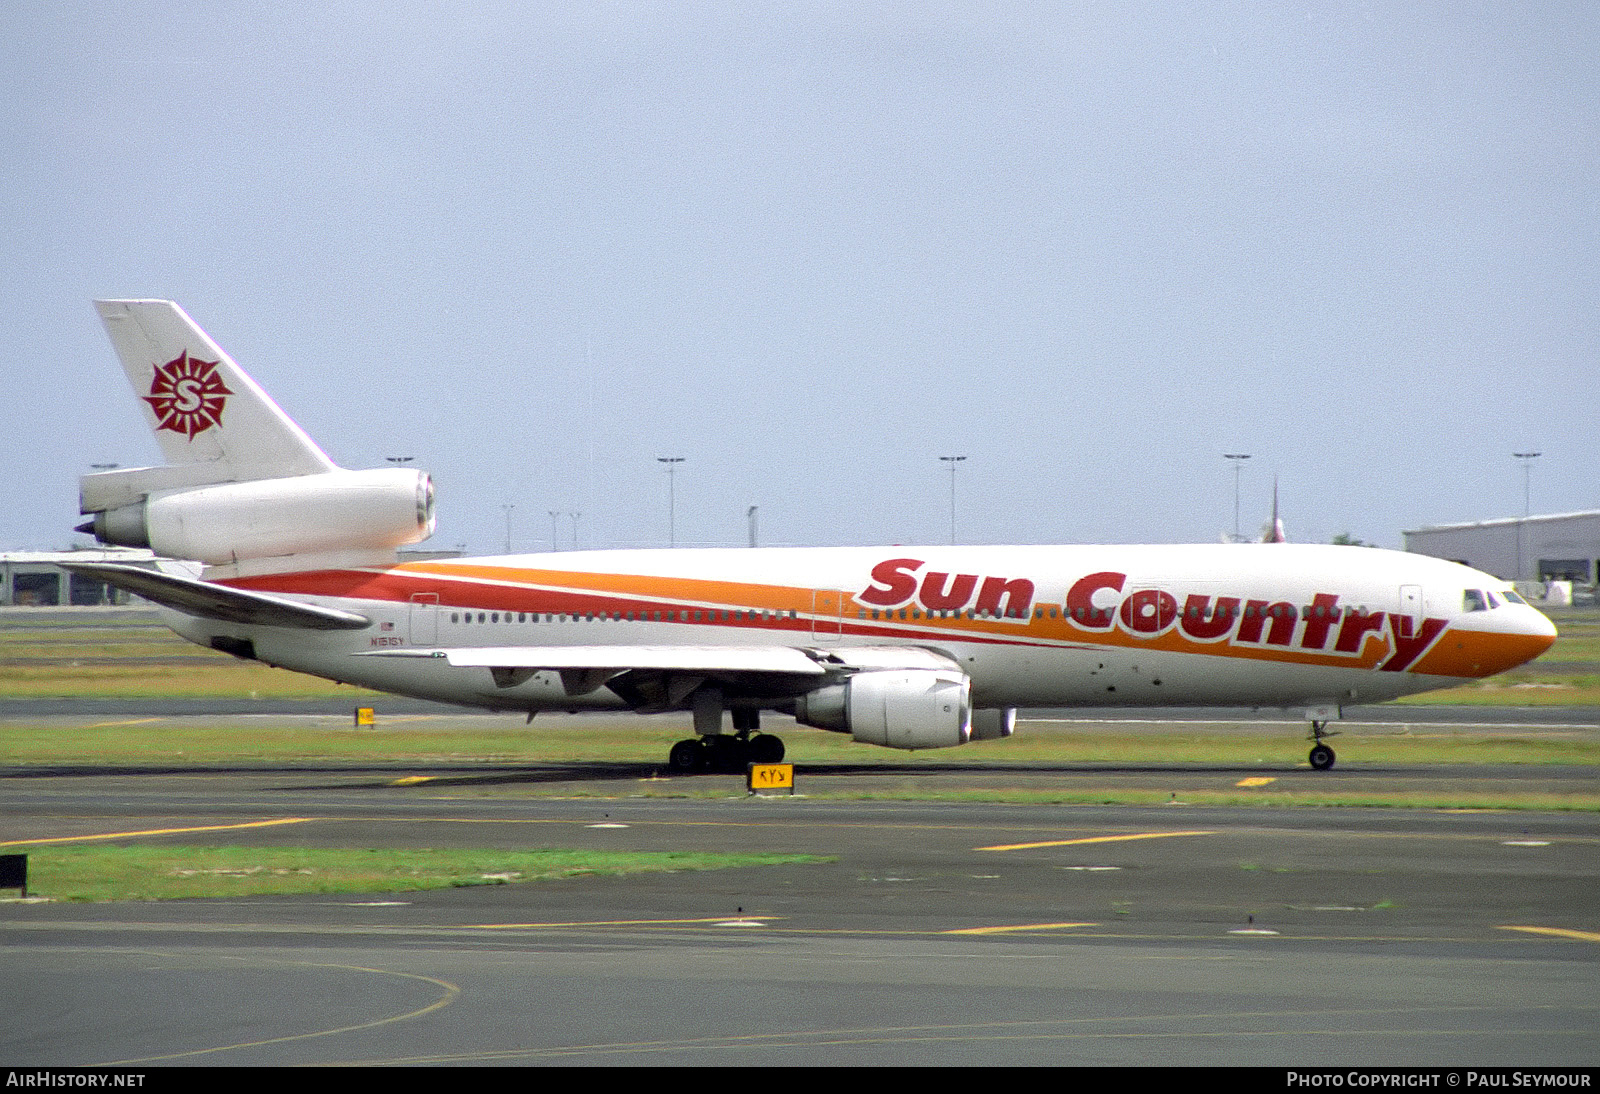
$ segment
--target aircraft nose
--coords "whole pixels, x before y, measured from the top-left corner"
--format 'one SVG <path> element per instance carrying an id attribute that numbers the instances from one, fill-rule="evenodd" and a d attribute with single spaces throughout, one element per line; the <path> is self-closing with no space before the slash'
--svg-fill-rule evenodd
<path id="1" fill-rule="evenodd" d="M 1514 638 L 1508 635 L 1502 652 L 1505 662 L 1500 672 L 1531 662 L 1549 650 L 1556 640 L 1558 633 L 1554 623 L 1544 614 L 1531 606 L 1523 605 Z"/>
<path id="2" fill-rule="evenodd" d="M 1535 608 L 1528 606 L 1526 611 L 1529 618 L 1526 633 L 1534 637 L 1542 637 L 1548 640 L 1539 650 L 1541 654 L 1553 644 L 1558 634 L 1556 626 L 1546 615 Z"/>
<path id="3" fill-rule="evenodd" d="M 1496 675 L 1532 661 L 1546 652 L 1555 642 L 1557 635 L 1555 625 L 1531 605 L 1504 605 L 1494 631 L 1454 629 L 1425 658 L 1426 664 L 1419 664 L 1418 671 L 1442 675 L 1481 679 Z"/>

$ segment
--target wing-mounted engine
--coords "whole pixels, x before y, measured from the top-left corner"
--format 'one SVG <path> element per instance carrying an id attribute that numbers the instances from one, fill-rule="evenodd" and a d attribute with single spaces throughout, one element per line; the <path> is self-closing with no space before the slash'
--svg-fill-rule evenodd
<path id="1" fill-rule="evenodd" d="M 971 736 L 970 678 L 955 669 L 900 669 L 858 672 L 841 683 L 813 690 L 794 701 L 794 716 L 801 724 L 849 733 L 859 742 L 909 750 L 948 747 L 967 743 Z"/>
<path id="2" fill-rule="evenodd" d="M 161 490 L 171 468 L 157 468 L 87 476 L 81 481 L 81 510 L 94 518 L 80 527 L 104 543 L 150 548 L 160 555 L 219 565 L 245 560 L 348 550 L 390 550 L 426 539 L 434 530 L 434 491 L 428 474 L 408 469 L 341 470 L 309 475 Z"/>

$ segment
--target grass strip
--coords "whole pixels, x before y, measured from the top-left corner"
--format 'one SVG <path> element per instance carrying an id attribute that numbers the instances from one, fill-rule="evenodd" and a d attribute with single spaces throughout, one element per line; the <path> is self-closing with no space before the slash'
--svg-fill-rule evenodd
<path id="1" fill-rule="evenodd" d="M 170 765 L 331 762 L 415 765 L 423 775 L 428 767 L 478 763 L 514 764 L 637 764 L 665 770 L 668 750 L 687 730 L 633 717 L 582 719 L 529 727 L 493 717 L 430 718 L 357 730 L 336 716 L 296 719 L 288 725 L 265 716 L 219 725 L 200 719 L 131 719 L 89 726 L 18 723 L 0 724 L 0 757 L 8 765 Z M 1024 720 L 1013 739 L 975 742 L 961 748 L 912 752 L 878 749 L 854 742 L 849 736 L 787 726 L 772 726 L 785 740 L 789 760 L 799 765 L 847 764 L 853 767 L 978 766 L 1009 764 L 1230 764 L 1281 767 L 1305 758 L 1304 729 L 1243 723 L 1231 732 L 1224 722 L 1193 732 L 1167 724 L 1140 731 L 1094 724 L 1051 723 L 1031 726 Z M 1592 731 L 1499 732 L 1430 726 L 1422 733 L 1397 725 L 1342 731 L 1334 743 L 1342 760 L 1402 764 L 1600 764 L 1600 737 Z"/>
<path id="2" fill-rule="evenodd" d="M 270 846 L 256 847 L 129 846 L 125 845 L 57 846 L 30 849 L 24 846 L 7 850 L 29 854 L 29 894 L 64 901 L 114 901 L 314 894 L 391 893 L 480 885 L 543 881 L 580 876 L 607 876 L 824 862 L 830 859 L 808 855 L 686 852 L 619 852 L 553 849 L 549 850 L 352 849 Z"/>

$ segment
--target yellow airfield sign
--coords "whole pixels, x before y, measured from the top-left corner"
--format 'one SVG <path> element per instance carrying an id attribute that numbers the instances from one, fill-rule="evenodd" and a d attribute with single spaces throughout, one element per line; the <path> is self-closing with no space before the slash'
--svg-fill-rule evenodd
<path id="1" fill-rule="evenodd" d="M 764 764 L 748 764 L 747 775 L 747 789 L 750 793 L 786 789 L 792 794 L 794 790 L 793 764 L 786 763 Z"/>

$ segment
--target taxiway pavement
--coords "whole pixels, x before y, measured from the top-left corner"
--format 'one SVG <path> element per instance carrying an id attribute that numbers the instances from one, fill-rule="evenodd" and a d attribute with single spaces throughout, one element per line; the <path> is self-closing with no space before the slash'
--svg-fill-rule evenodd
<path id="1" fill-rule="evenodd" d="M 11 1066 L 306 1063 L 941 1064 L 1595 1065 L 1600 1054 L 1600 819 L 1589 813 L 1456 813 L 1410 810 L 1061 806 L 747 798 L 731 775 L 679 780 L 688 799 L 632 797 L 648 770 L 463 764 L 425 783 L 399 782 L 404 765 L 8 771 L 0 808 L 5 841 L 165 831 L 132 839 L 184 843 L 756 850 L 828 855 L 827 864 L 470 887 L 429 893 L 92 905 L 0 904 L 1 1059 Z M 519 780 L 587 780 L 587 796 L 554 798 L 515 793 Z M 1184 780 L 1237 781 L 1237 771 L 1184 767 Z M 1357 780 L 1430 777 L 1354 768 L 1330 775 Z M 1531 769 L 1540 778 L 1593 778 L 1593 770 Z M 962 780 L 964 773 L 920 770 L 907 777 Z M 1178 779 L 1159 769 L 1127 777 Z"/>

